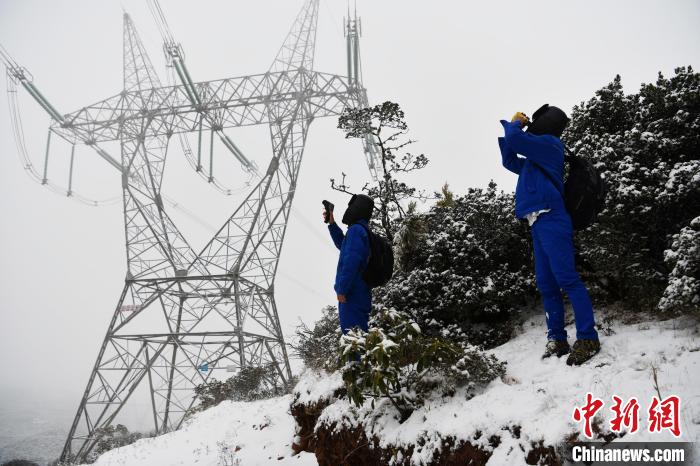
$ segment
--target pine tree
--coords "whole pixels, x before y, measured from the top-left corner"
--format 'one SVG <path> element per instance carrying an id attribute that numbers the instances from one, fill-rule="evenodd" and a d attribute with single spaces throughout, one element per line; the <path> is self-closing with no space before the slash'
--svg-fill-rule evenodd
<path id="1" fill-rule="evenodd" d="M 686 313 L 693 313 L 700 317 L 700 217 L 695 217 L 689 226 L 682 229 L 680 233 L 674 235 L 671 247 L 665 251 L 665 261 L 672 269 L 668 279 L 668 284 L 658 305 L 661 310 L 675 314 Z"/>
<path id="2" fill-rule="evenodd" d="M 572 113 L 572 120 L 564 135 L 564 142 L 577 154 L 592 160 L 602 173 L 608 188 L 606 205 L 596 224 L 576 236 L 580 254 L 578 265 L 598 300 L 604 302 L 621 301 L 631 308 L 643 310 L 654 309 L 667 285 L 668 267 L 664 260 L 664 251 L 670 246 L 673 236 L 700 214 L 700 75 L 689 68 L 676 68 L 674 77 L 667 79 L 660 74 L 655 84 L 644 84 L 638 94 L 624 95 L 619 75 L 610 84 L 597 92 L 594 98 L 575 107 Z"/>

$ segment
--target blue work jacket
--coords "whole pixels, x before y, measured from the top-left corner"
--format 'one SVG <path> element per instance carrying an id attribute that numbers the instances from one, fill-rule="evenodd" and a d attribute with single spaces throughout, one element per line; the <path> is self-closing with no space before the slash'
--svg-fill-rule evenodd
<path id="1" fill-rule="evenodd" d="M 561 210 L 565 211 L 563 196 L 564 156 L 564 146 L 560 139 L 551 135 L 536 135 L 523 131 L 519 122 L 509 122 L 501 120 L 505 133 L 504 137 L 498 138 L 502 159 L 503 166 L 510 171 L 519 175 L 516 188 L 515 199 L 515 213 L 518 218 L 524 218 L 527 214 L 545 209 Z M 545 175 L 544 170 L 548 173 L 549 177 Z"/>

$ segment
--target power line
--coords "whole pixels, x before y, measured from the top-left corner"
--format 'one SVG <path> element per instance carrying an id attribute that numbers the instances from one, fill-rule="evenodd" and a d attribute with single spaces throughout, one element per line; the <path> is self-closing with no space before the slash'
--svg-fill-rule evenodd
<path id="1" fill-rule="evenodd" d="M 124 13 L 123 86 L 119 93 L 69 114 L 59 114 L 3 49 L 2 58 L 12 66 L 13 76 L 51 117 L 50 133 L 70 142 L 88 144 L 119 173 L 123 195 L 123 212 L 127 265 L 124 284 L 61 454 L 61 460 L 82 462 L 95 448 L 102 430 L 114 422 L 133 393 L 145 385 L 150 398 L 155 433 L 179 429 L 193 403 L 193 388 L 207 381 L 213 371 L 200 369 L 205 364 L 215 370 L 226 364 L 238 368 L 270 365 L 276 369 L 271 384 L 288 385 L 292 375 L 276 303 L 274 285 L 310 124 L 317 118 L 338 115 L 345 107 L 362 107 L 367 97 L 357 75 L 352 80 L 343 74 L 322 73 L 313 69 L 319 0 L 307 0 L 267 72 L 195 83 L 184 65 L 181 49 L 175 41 L 156 0 L 152 0 L 152 8 L 167 50 L 177 66 L 180 85 L 162 86 L 130 17 Z M 174 134 L 198 132 L 209 137 L 210 174 L 213 178 L 213 142 L 218 135 L 230 151 L 236 145 L 221 132 L 225 128 L 268 124 L 273 149 L 270 163 L 235 210 L 198 253 L 193 249 L 166 210 L 178 209 L 204 228 L 208 223 L 161 192 L 171 138 Z M 43 174 L 26 160 L 32 176 L 48 184 L 48 142 Z M 302 213 L 299 218 L 327 248 L 332 244 Z M 120 144 L 119 161 L 99 146 L 110 141 Z M 289 281 L 317 296 L 323 295 L 294 276 Z M 24 136 L 20 125 L 13 130 L 15 135 Z M 234 155 L 243 163 L 242 153 L 234 151 Z M 255 171 L 255 164 L 250 160 L 248 170 Z"/>

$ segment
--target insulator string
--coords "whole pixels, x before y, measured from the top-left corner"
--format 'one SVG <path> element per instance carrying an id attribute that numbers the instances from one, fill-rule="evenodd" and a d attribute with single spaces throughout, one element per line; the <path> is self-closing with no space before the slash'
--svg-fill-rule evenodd
<path id="1" fill-rule="evenodd" d="M 23 124 L 17 94 L 17 88 L 15 80 L 7 73 L 8 102 L 10 113 L 10 120 L 18 155 L 25 171 L 35 182 L 43 185 L 53 192 L 57 194 L 69 197 L 84 204 L 92 206 L 112 205 L 121 201 L 121 196 L 104 199 L 94 199 L 75 191 L 70 187 L 66 188 L 51 181 L 48 177 L 44 178 L 36 169 L 29 156 L 24 135 Z"/>
<path id="2" fill-rule="evenodd" d="M 178 134 L 178 136 L 185 158 L 194 171 L 204 180 L 209 184 L 213 186 L 217 191 L 226 196 L 238 194 L 248 189 L 252 184 L 257 175 L 248 172 L 248 178 L 241 187 L 236 188 L 232 188 L 221 183 L 213 176 L 213 173 L 207 173 L 202 169 L 201 162 L 201 140 L 198 140 L 198 155 L 195 157 L 188 140 L 186 134 Z M 168 85 L 172 86 L 176 85 L 175 71 L 171 66 L 169 71 L 166 75 L 168 80 Z M 201 139 L 201 133 L 198 137 Z"/>

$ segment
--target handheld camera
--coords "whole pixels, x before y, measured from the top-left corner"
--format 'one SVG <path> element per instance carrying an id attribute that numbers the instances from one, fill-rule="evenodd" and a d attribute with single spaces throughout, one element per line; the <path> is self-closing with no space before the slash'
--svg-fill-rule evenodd
<path id="1" fill-rule="evenodd" d="M 322 203 L 325 209 L 325 214 L 324 223 L 329 223 L 330 221 L 331 214 L 333 213 L 334 208 L 334 204 L 326 200 L 323 200 Z"/>

